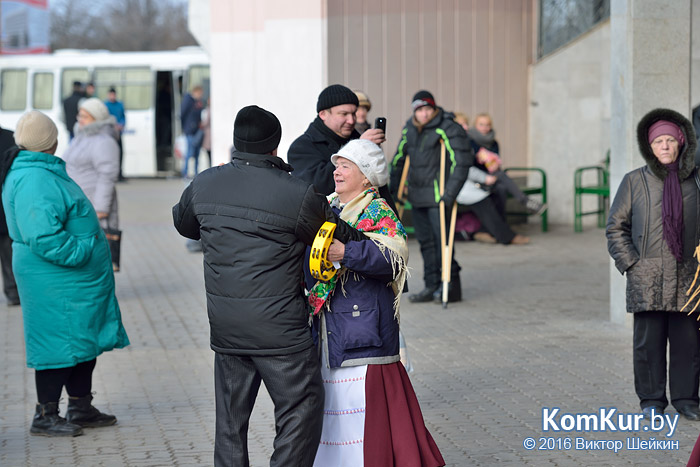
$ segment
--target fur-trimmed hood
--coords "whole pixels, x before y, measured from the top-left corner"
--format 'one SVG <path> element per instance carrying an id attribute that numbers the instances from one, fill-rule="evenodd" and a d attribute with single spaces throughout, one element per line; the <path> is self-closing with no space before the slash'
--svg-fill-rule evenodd
<path id="1" fill-rule="evenodd" d="M 116 141 L 118 140 L 117 130 L 116 130 L 115 126 L 117 122 L 114 116 L 110 115 L 107 119 L 95 121 L 82 127 L 76 122 L 74 130 L 74 135 L 84 134 L 87 136 L 92 136 L 101 133 L 103 133 L 111 137 Z"/>
<path id="2" fill-rule="evenodd" d="M 664 180 L 668 172 L 665 166 L 659 162 L 652 150 L 651 146 L 648 142 L 648 135 L 649 129 L 656 121 L 663 120 L 667 120 L 676 123 L 684 133 L 685 143 L 680 149 L 680 153 L 679 176 L 680 180 L 684 180 L 693 173 L 695 166 L 695 153 L 697 145 L 695 132 L 691 122 L 681 114 L 671 109 L 657 108 L 647 113 L 640 121 L 637 127 L 637 136 L 639 148 L 642 155 L 652 173 L 662 180 Z"/>

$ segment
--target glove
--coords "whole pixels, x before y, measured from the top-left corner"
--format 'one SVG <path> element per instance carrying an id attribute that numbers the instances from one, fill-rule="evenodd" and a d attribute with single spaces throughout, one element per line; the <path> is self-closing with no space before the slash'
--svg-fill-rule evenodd
<path id="1" fill-rule="evenodd" d="M 446 210 L 447 209 L 451 209 L 455 203 L 456 199 L 446 194 L 445 194 L 441 197 L 441 201 L 444 201 Z"/>

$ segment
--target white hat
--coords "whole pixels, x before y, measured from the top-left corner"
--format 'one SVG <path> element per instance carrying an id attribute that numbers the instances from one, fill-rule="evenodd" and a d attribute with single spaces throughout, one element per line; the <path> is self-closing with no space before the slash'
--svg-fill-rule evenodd
<path id="1" fill-rule="evenodd" d="M 380 187 L 387 184 L 389 180 L 389 172 L 386 158 L 381 148 L 373 142 L 363 139 L 357 139 L 349 142 L 336 153 L 331 156 L 331 162 L 337 166 L 337 158 L 342 157 L 351 161 L 356 164 L 365 177 L 368 179 L 372 186 Z"/>
<path id="2" fill-rule="evenodd" d="M 15 141 L 18 146 L 27 150 L 37 152 L 48 152 L 56 145 L 58 132 L 57 128 L 53 121 L 47 116 L 41 112 L 34 110 L 24 113 L 18 122 L 14 134 Z"/>
<path id="3" fill-rule="evenodd" d="M 100 121 L 108 119 L 110 115 L 108 110 L 105 104 L 98 98 L 94 97 L 82 100 L 79 105 L 79 108 L 84 110 L 90 114 L 96 121 Z"/>

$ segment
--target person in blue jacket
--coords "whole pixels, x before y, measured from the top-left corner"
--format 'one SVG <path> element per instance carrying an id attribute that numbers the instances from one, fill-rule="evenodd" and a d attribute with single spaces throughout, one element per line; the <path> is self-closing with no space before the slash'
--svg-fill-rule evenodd
<path id="1" fill-rule="evenodd" d="M 115 129 L 118 137 L 117 141 L 119 148 L 119 181 L 123 181 L 126 179 L 123 175 L 123 147 L 122 136 L 125 126 L 125 109 L 123 103 L 117 99 L 117 93 L 115 88 L 111 87 L 108 92 L 108 99 L 104 103 L 106 106 L 110 115 L 114 116 L 116 121 Z"/>
<path id="2" fill-rule="evenodd" d="M 38 111 L 29 111 L 20 118 L 15 133 L 16 147 L 5 152 L 0 160 L 0 180 L 2 184 L 2 200 L 10 236 L 13 242 L 13 267 L 23 312 L 27 365 L 34 369 L 38 401 L 30 432 L 35 435 L 54 436 L 76 436 L 82 434 L 82 427 L 99 427 L 116 424 L 116 416 L 102 413 L 92 405 L 92 375 L 98 355 L 106 351 L 127 346 L 129 341 L 121 320 L 108 244 L 91 203 L 79 187 L 66 173 L 64 161 L 54 155 L 57 145 L 57 128 L 50 118 Z M 69 397 L 66 418 L 59 416 L 58 404 L 64 385 Z"/>

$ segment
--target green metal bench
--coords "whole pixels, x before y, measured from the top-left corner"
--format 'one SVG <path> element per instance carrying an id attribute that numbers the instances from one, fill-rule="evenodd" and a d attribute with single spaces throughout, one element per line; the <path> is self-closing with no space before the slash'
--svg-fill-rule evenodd
<path id="1" fill-rule="evenodd" d="M 597 215 L 598 227 L 605 228 L 608 200 L 610 195 L 609 178 L 609 172 L 610 150 L 608 150 L 604 161 L 601 165 L 581 167 L 576 169 L 574 175 L 574 228 L 575 232 L 583 232 L 582 217 L 589 215 Z M 583 211 L 582 195 L 593 195 L 597 197 L 597 209 L 589 211 Z M 584 185 L 583 176 L 587 173 L 595 173 L 596 184 L 588 184 Z"/>

